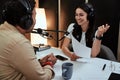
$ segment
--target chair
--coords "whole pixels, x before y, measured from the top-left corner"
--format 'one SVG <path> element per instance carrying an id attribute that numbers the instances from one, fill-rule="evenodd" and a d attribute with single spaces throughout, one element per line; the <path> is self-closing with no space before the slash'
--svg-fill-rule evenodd
<path id="1" fill-rule="evenodd" d="M 116 61 L 117 61 L 112 51 L 111 50 L 111 49 L 104 45 L 101 45 L 101 47 L 99 55 L 97 57 L 109 60 Z"/>

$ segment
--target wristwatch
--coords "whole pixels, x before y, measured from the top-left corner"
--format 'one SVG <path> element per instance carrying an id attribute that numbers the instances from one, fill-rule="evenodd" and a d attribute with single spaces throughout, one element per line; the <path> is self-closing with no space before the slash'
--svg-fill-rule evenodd
<path id="1" fill-rule="evenodd" d="M 45 62 L 43 66 L 50 65 L 52 67 L 53 67 L 53 63 L 50 61 L 46 61 L 48 62 Z"/>
<path id="2" fill-rule="evenodd" d="M 101 40 L 102 40 L 103 36 L 98 36 L 100 37 L 96 36 L 95 37 L 96 39 Z"/>

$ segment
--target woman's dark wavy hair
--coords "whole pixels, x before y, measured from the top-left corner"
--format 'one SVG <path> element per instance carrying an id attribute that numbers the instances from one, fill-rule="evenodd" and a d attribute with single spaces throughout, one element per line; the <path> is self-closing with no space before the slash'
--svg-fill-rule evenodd
<path id="1" fill-rule="evenodd" d="M 95 15 L 93 7 L 90 3 L 83 3 L 85 4 L 77 5 L 78 6 L 74 9 L 80 8 L 84 10 L 88 15 L 87 14 L 87 18 L 89 21 L 89 27 L 85 35 L 86 35 L 86 46 L 91 47 L 92 47 L 93 37 L 93 35 L 94 31 L 93 33 L 94 27 Z M 80 25 L 79 26 L 75 20 L 75 25 L 72 27 L 74 27 L 73 32 L 74 33 L 72 33 L 75 38 L 79 41 L 81 40 L 81 35 L 80 34 L 82 34 L 82 29 Z M 79 35 L 79 38 L 78 36 Z"/>
<path id="2" fill-rule="evenodd" d="M 23 5 L 22 6 L 19 0 L 5 0 L 3 5 L 2 8 L 2 12 L 1 10 L 2 14 L 1 22 L 2 24 L 5 20 L 6 21 L 11 24 L 15 26 L 15 25 L 19 24 L 21 17 L 24 17 L 22 16 L 26 15 L 27 12 L 25 11 L 27 11 Z M 31 8 L 31 12 L 34 8 L 35 6 L 35 0 L 28 0 L 30 4 Z M 6 10 L 6 12 L 4 15 L 3 11 Z M 32 13 L 31 14 L 32 16 Z"/>

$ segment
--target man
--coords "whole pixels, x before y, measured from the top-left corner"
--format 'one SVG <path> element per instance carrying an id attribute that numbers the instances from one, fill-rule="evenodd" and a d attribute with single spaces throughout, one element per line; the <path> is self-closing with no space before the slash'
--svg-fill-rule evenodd
<path id="1" fill-rule="evenodd" d="M 39 61 L 37 59 L 35 56 L 34 50 L 30 42 L 24 35 L 31 32 L 35 24 L 35 14 L 36 16 L 35 7 L 35 1 L 33 0 L 4 0 L 4 3 L 2 9 L 2 20 L 3 22 L 0 27 L 0 65 L 0 80 L 51 80 L 52 77 L 53 79 L 54 73 L 52 68 L 55 63 L 56 63 L 56 59 L 53 54 L 48 55 Z"/>

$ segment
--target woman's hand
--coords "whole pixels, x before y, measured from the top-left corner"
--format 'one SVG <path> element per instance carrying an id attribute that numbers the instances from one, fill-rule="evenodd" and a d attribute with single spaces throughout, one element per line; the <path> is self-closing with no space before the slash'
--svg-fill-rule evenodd
<path id="1" fill-rule="evenodd" d="M 105 25 L 99 26 L 97 32 L 96 36 L 98 37 L 102 37 L 105 32 L 109 29 L 110 25 L 106 24 Z"/>
<path id="2" fill-rule="evenodd" d="M 70 58 L 72 61 L 76 61 L 76 59 L 81 58 L 74 53 L 73 54 L 72 53 Z"/>

